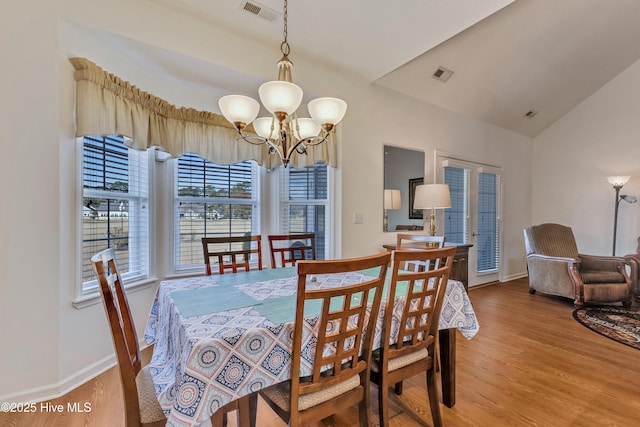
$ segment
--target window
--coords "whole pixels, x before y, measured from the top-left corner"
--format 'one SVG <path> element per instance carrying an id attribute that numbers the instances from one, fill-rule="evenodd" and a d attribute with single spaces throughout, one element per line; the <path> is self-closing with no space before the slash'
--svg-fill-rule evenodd
<path id="1" fill-rule="evenodd" d="M 328 256 L 327 252 L 329 200 L 328 195 L 328 167 L 322 163 L 314 166 L 300 169 L 293 168 L 281 169 L 280 196 L 280 221 L 279 228 L 281 233 L 295 233 L 314 232 L 316 236 L 315 246 L 317 259 L 326 259 Z"/>
<path id="2" fill-rule="evenodd" d="M 260 215 L 258 166 L 255 162 L 247 161 L 228 166 L 216 165 L 201 158 L 197 155 L 188 153 L 178 159 L 175 180 L 174 215 L 175 267 L 176 271 L 203 266 L 202 237 L 231 236 L 239 236 L 245 234 L 260 234 Z"/>
<path id="3" fill-rule="evenodd" d="M 445 234 L 447 242 L 462 244 L 467 242 L 467 221 L 469 208 L 468 204 L 469 180 L 470 170 L 458 167 L 448 166 L 444 168 L 444 182 L 449 186 L 452 205 L 451 208 L 445 210 L 444 216 L 445 218 Z"/>
<path id="4" fill-rule="evenodd" d="M 116 136 L 96 137 L 83 137 L 83 146 L 82 237 L 82 267 L 83 293 L 94 291 L 97 286 L 90 259 L 96 253 L 110 247 L 115 249 L 117 262 L 124 281 L 129 282 L 149 277 L 149 264 L 148 153 L 127 148 L 124 144 L 124 138 Z"/>
<path id="5" fill-rule="evenodd" d="M 499 183 L 499 175 L 495 173 L 479 171 L 478 176 L 478 213 L 477 222 L 478 238 L 477 243 L 479 248 L 478 251 L 477 267 L 479 272 L 484 271 L 493 271 L 498 269 L 499 265 L 499 220 L 498 205 Z"/>

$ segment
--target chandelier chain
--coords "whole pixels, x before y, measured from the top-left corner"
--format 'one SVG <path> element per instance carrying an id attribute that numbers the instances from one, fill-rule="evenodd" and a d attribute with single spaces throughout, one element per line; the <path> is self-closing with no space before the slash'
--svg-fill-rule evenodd
<path id="1" fill-rule="evenodd" d="M 283 17 L 284 27 L 283 32 L 283 36 L 284 40 L 281 45 L 281 51 L 285 57 L 286 56 L 290 53 L 290 47 L 288 43 L 287 36 L 288 38 L 288 4 L 287 0 L 284 0 Z"/>

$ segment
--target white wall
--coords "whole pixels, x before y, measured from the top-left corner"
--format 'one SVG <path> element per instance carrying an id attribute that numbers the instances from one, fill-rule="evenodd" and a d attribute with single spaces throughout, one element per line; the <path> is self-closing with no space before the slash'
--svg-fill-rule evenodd
<path id="1" fill-rule="evenodd" d="M 274 78 L 274 49 L 258 49 L 253 43 L 190 18 L 178 16 L 152 2 L 112 0 L 106 8 L 104 2 L 81 0 L 2 2 L 0 14 L 3 65 L 0 69 L 2 144 L 0 229 L 2 236 L 0 263 L 0 399 L 17 401 L 45 398 L 68 390 L 113 363 L 111 341 L 101 304 L 78 310 L 71 305 L 79 278 L 77 210 L 79 192 L 77 180 L 77 145 L 73 136 L 74 81 L 69 56 L 83 56 L 143 89 L 176 104 L 214 111 L 220 89 L 176 83 L 154 73 L 141 58 L 128 55 L 126 46 L 110 44 L 78 28 L 78 24 L 100 29 L 176 52 L 218 69 L 229 68 L 244 78 L 262 80 Z M 295 81 L 310 92 L 344 97 L 350 105 L 342 129 L 342 146 L 337 180 L 339 191 L 338 256 L 351 257 L 379 252 L 392 236 L 382 232 L 383 144 L 388 143 L 426 152 L 426 176 L 433 176 L 434 150 L 440 149 L 470 160 L 501 165 L 504 169 L 504 278 L 524 274 L 522 229 L 530 223 L 531 151 L 529 139 L 487 124 L 425 104 L 310 62 L 296 55 Z M 133 312 L 141 335 L 154 292 L 154 287 L 129 294 Z M 158 249 L 156 273 L 161 277 L 167 266 Z M 364 212 L 363 225 L 353 225 L 353 212 Z M 166 201 L 159 194 L 153 206 L 165 206 Z M 166 236 L 159 234 L 157 245 L 167 245 Z M 158 224 L 167 221 L 159 211 Z"/>
<path id="2" fill-rule="evenodd" d="M 533 223 L 554 222 L 570 226 L 574 232 L 580 252 L 590 254 L 611 255 L 612 250 L 615 192 L 605 177 L 613 175 L 631 175 L 631 181 L 621 190 L 621 194 L 640 196 L 640 112 L 640 62 L 636 62 L 592 95 L 551 127 L 533 140 Z M 640 233 L 640 204 L 621 202 L 619 207 L 616 256 L 636 252 L 637 238 Z"/>

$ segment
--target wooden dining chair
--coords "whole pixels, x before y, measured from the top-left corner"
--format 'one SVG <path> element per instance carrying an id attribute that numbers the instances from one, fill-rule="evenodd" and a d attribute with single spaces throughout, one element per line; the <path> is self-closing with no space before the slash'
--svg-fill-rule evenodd
<path id="1" fill-rule="evenodd" d="M 445 236 L 433 236 L 421 234 L 405 234 L 399 233 L 397 236 L 397 240 L 396 249 L 406 249 L 415 250 L 443 248 L 445 243 Z M 426 268 L 424 264 L 419 262 L 407 262 L 404 267 L 405 270 L 416 271 Z"/>
<path id="2" fill-rule="evenodd" d="M 435 345 L 441 308 L 456 249 L 455 247 L 427 250 L 395 250 L 393 254 L 391 279 L 381 338 L 381 347 L 373 354 L 371 379 L 378 387 L 379 420 L 381 426 L 389 426 L 389 387 L 394 385 L 421 372 L 425 372 L 428 397 L 434 426 L 442 426 L 436 382 L 435 353 Z M 420 271 L 404 271 L 402 267 L 408 261 L 419 261 L 430 267 Z M 399 342 L 390 343 L 390 331 L 396 331 Z M 401 313 L 400 319 L 394 319 L 394 313 Z"/>
<path id="3" fill-rule="evenodd" d="M 262 271 L 262 258 L 261 235 L 244 235 L 242 236 L 208 237 L 202 238 L 203 253 L 205 262 L 206 274 L 211 276 L 211 258 L 217 258 L 219 270 L 219 274 L 224 274 L 226 270 L 231 269 L 233 273 L 237 272 L 239 268 L 249 272 L 252 253 L 257 255 L 257 269 Z"/>
<path id="4" fill-rule="evenodd" d="M 148 366 L 142 367 L 138 339 L 130 308 L 121 277 L 116 264 L 115 251 L 111 247 L 94 255 L 91 259 L 112 334 L 122 384 L 125 410 L 125 427 L 143 426 L 148 427 L 165 426 L 167 422 L 165 415 L 157 399 L 154 384 Z M 217 425 L 227 424 L 225 414 L 237 409 L 238 421 L 239 425 L 249 425 L 249 399 L 245 398 L 228 404 L 215 414 L 212 420 L 218 421 Z M 223 417 L 225 422 L 219 422 Z"/>
<path id="5" fill-rule="evenodd" d="M 298 234 L 268 235 L 271 263 L 271 268 L 285 267 L 289 264 L 293 267 L 298 260 L 307 259 L 316 260 L 315 243 L 315 233 L 296 233 Z"/>
<path id="6" fill-rule="evenodd" d="M 360 427 L 369 426 L 369 381 L 372 337 L 375 329 L 377 315 L 368 316 L 368 309 L 373 313 L 378 313 L 388 264 L 390 260 L 390 252 L 377 255 L 353 259 L 320 261 L 302 260 L 298 262 L 298 288 L 293 341 L 291 381 L 262 390 L 261 395 L 280 417 L 291 426 L 305 425 L 343 411 L 358 403 Z M 308 283 L 314 283 L 313 276 L 322 274 L 354 272 L 370 268 L 379 268 L 378 275 L 367 279 L 361 283 L 328 289 L 308 289 Z M 313 320 L 305 319 L 305 305 L 309 306 L 309 302 L 321 304 L 319 319 Z M 302 337 L 309 333 L 317 334 L 315 345 L 302 349 Z M 301 377 L 301 359 L 312 361 L 312 372 Z"/>

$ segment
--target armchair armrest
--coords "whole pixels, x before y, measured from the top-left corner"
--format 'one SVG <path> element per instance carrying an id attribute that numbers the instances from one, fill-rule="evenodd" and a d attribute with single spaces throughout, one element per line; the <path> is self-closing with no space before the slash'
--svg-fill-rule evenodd
<path id="1" fill-rule="evenodd" d="M 580 260 L 575 259 L 570 257 L 560 257 L 550 256 L 532 253 L 532 254 L 527 255 L 527 260 L 532 259 L 536 259 L 541 261 L 552 262 L 556 262 L 565 264 L 568 263 L 580 263 Z"/>
<path id="2" fill-rule="evenodd" d="M 568 257 L 555 257 L 536 254 L 530 254 L 526 257 L 529 276 L 530 288 L 544 293 L 572 298 L 575 298 L 575 287 L 570 274 L 571 268 L 578 269 L 580 264 L 578 260 Z"/>
<path id="3" fill-rule="evenodd" d="M 623 257 L 607 256 L 600 256 L 584 254 L 579 254 L 583 269 L 593 271 L 620 271 L 620 268 L 626 265 L 631 265 L 631 262 Z"/>

